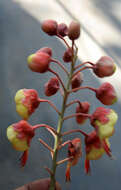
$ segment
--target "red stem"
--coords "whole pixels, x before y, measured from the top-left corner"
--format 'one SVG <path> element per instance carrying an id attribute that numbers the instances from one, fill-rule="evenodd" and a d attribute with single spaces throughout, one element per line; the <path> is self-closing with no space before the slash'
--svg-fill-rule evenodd
<path id="1" fill-rule="evenodd" d="M 68 104 L 65 106 L 68 107 L 73 104 L 76 103 L 78 103 L 81 107 L 81 102 L 78 100 L 74 100 L 72 101 Z"/>
<path id="2" fill-rule="evenodd" d="M 65 67 L 58 61 L 54 59 L 51 59 L 51 61 L 58 64 L 65 72 L 69 77 L 69 74 Z"/>
<path id="3" fill-rule="evenodd" d="M 86 66 L 80 69 L 76 72 L 73 74 L 72 78 L 80 72 L 86 69 L 93 69 L 93 66 Z"/>
<path id="4" fill-rule="evenodd" d="M 88 134 L 83 131 L 80 129 L 73 129 L 75 130 L 71 130 L 63 133 L 62 136 L 68 135 L 69 134 L 78 132 L 82 134 L 86 137 L 88 137 Z"/>
<path id="5" fill-rule="evenodd" d="M 39 97 L 38 101 L 41 103 L 42 102 L 46 102 L 57 112 L 60 116 L 60 112 L 59 111 L 53 103 L 49 100 L 41 99 Z"/>
<path id="6" fill-rule="evenodd" d="M 51 134 L 55 135 L 59 135 L 58 134 L 54 128 L 46 124 L 36 124 L 38 125 L 34 125 L 33 128 L 35 130 L 41 127 L 45 127 L 50 133 L 51 131 Z M 53 133 L 54 133 L 55 134 L 53 134 Z"/>
<path id="7" fill-rule="evenodd" d="M 50 68 L 47 70 L 49 71 L 55 75 L 56 75 L 62 86 L 64 90 L 65 92 L 66 90 L 64 84 L 61 79 L 59 75 L 54 71 Z"/>
<path id="8" fill-rule="evenodd" d="M 58 33 L 57 36 L 58 37 L 63 40 L 67 47 L 70 49 L 70 47 L 66 40 L 60 35 Z"/>
<path id="9" fill-rule="evenodd" d="M 92 87 L 86 86 L 80 86 L 82 87 L 75 88 L 69 91 L 69 93 L 70 93 L 80 90 L 84 89 L 88 89 L 94 91 L 96 94 L 97 90 L 97 89 Z"/>
<path id="10" fill-rule="evenodd" d="M 94 66 L 94 63 L 87 61 L 88 62 L 84 62 L 75 67 L 75 70 L 86 64 L 90 64 L 90 65 Z"/>
<path id="11" fill-rule="evenodd" d="M 65 120 L 69 119 L 73 117 L 80 116 L 78 115 L 83 116 L 90 118 L 91 118 L 92 115 L 90 114 L 80 113 L 77 113 L 70 115 L 63 118 L 63 120 Z"/>

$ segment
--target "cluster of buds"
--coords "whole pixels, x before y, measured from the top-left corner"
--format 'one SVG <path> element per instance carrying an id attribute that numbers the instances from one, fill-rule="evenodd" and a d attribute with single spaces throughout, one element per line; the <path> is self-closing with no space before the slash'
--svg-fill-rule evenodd
<path id="1" fill-rule="evenodd" d="M 78 132 L 84 135 L 85 153 L 85 171 L 87 174 L 90 173 L 90 160 L 98 160 L 106 153 L 110 158 L 112 155 L 110 147 L 109 138 L 113 135 L 115 130 L 114 127 L 118 118 L 117 113 L 113 109 L 109 109 L 104 107 L 97 107 L 95 111 L 91 114 L 88 113 L 92 104 L 86 101 L 84 103 L 77 99 L 67 103 L 68 98 L 71 93 L 76 92 L 83 89 L 87 89 L 93 91 L 97 99 L 103 104 L 109 106 L 113 104 L 117 101 L 117 96 L 114 87 L 109 82 L 105 82 L 101 84 L 98 88 L 94 88 L 89 86 L 83 86 L 84 77 L 82 72 L 86 69 L 91 69 L 96 76 L 101 78 L 106 77 L 113 75 L 116 69 L 116 66 L 111 58 L 107 56 L 103 56 L 95 63 L 87 61 L 80 64 L 76 66 L 76 64 L 78 49 L 75 42 L 80 36 L 81 32 L 80 27 L 80 23 L 76 21 L 72 21 L 68 27 L 64 22 L 59 24 L 54 20 L 47 20 L 42 23 L 42 31 L 49 35 L 57 37 L 63 41 L 66 45 L 66 49 L 62 56 L 62 59 L 65 64 L 70 63 L 71 70 L 69 72 L 66 68 L 62 63 L 55 59 L 53 57 L 52 49 L 48 47 L 41 48 L 32 54 L 28 56 L 27 61 L 29 69 L 34 72 L 39 74 L 43 74 L 47 72 L 50 72 L 56 76 L 50 78 L 44 85 L 44 91 L 45 95 L 49 97 L 54 95 L 58 92 L 60 92 L 63 98 L 62 109 L 60 110 L 49 100 L 40 98 L 36 90 L 32 89 L 24 89 L 18 90 L 15 96 L 16 110 L 22 119 L 22 120 L 9 126 L 7 130 L 7 136 L 9 140 L 12 144 L 15 149 L 23 152 L 21 159 L 21 166 L 25 166 L 28 156 L 28 150 L 29 150 L 32 138 L 35 136 L 35 131 L 37 128 L 44 127 L 54 136 L 55 142 L 54 149 L 47 144 L 41 139 L 38 141 L 43 144 L 50 152 L 53 160 L 53 164 L 52 169 L 47 168 L 51 179 L 49 183 L 48 189 L 54 190 L 55 184 L 55 172 L 58 165 L 63 163 L 67 160 L 67 166 L 65 174 L 67 182 L 71 180 L 71 167 L 76 165 L 79 161 L 82 156 L 82 142 L 81 138 L 75 138 L 71 140 L 67 140 L 66 142 L 62 143 L 62 137 L 69 134 L 73 133 Z M 38 124 L 32 127 L 27 121 L 31 115 L 32 115 L 42 102 L 47 102 L 57 113 L 59 117 L 58 125 L 57 130 L 50 126 L 46 124 Z M 84 124 L 87 119 L 89 119 L 93 130 L 88 134 L 79 128 L 61 133 L 64 120 L 68 119 L 74 117 L 75 117 L 76 123 L 80 125 Z M 66 86 L 62 79 L 56 71 L 51 68 L 51 63 L 56 64 L 62 69 L 67 76 L 68 80 Z M 57 153 L 64 145 L 68 145 L 67 153 L 67 157 L 63 160 L 57 161 Z M 76 109 L 74 114 L 68 116 L 64 116 L 66 108 L 75 103 L 77 103 Z M 67 38 L 71 41 L 71 45 L 67 42 L 65 38 Z"/>

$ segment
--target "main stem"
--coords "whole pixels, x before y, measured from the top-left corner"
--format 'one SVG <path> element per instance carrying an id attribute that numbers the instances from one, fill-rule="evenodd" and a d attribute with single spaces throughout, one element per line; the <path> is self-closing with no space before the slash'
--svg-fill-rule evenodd
<path id="1" fill-rule="evenodd" d="M 57 161 L 58 149 L 59 144 L 61 144 L 62 136 L 61 138 L 61 133 L 63 122 L 64 114 L 66 107 L 66 105 L 69 93 L 68 95 L 68 93 L 71 82 L 72 77 L 74 70 L 74 66 L 76 59 L 75 60 L 76 54 L 73 58 L 73 60 L 71 65 L 71 69 L 68 80 L 66 88 L 64 92 L 63 101 L 61 111 L 61 113 L 59 117 L 57 131 L 58 134 L 55 139 L 54 150 L 53 157 L 52 166 L 52 170 L 51 168 L 52 172 L 50 186 L 49 190 L 55 190 L 55 176 L 57 164 L 56 165 Z"/>

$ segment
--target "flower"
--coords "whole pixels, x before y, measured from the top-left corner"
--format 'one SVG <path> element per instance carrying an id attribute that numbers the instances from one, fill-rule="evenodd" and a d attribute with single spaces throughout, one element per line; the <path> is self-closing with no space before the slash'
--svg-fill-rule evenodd
<path id="1" fill-rule="evenodd" d="M 76 108 L 76 113 L 83 113 L 87 114 L 88 113 L 90 108 L 90 104 L 87 102 L 81 102 L 80 105 L 79 104 Z M 76 115 L 76 121 L 78 124 L 82 124 L 86 121 L 87 117 L 85 116 L 78 115 L 77 117 Z"/>
<path id="2" fill-rule="evenodd" d="M 114 125 L 116 124 L 118 117 L 117 113 L 114 110 L 102 107 L 98 107 L 92 115 L 91 119 L 91 123 L 96 130 L 98 135 L 99 135 L 100 139 L 104 139 L 109 137 L 113 135 L 115 128 L 114 130 Z"/>
<path id="3" fill-rule="evenodd" d="M 57 22 L 54 20 L 45 20 L 42 24 L 42 30 L 49 35 L 52 36 L 57 34 L 57 30 L 58 26 Z"/>
<path id="4" fill-rule="evenodd" d="M 68 36 L 70 40 L 75 40 L 79 38 L 80 34 L 80 23 L 76 21 L 72 21 L 69 26 L 68 29 Z"/>
<path id="5" fill-rule="evenodd" d="M 77 164 L 79 160 L 79 159 L 82 155 L 81 141 L 80 138 L 76 138 L 74 139 L 69 143 L 68 148 L 68 156 L 70 159 L 67 164 L 66 173 L 66 181 L 70 181 L 71 180 L 70 176 L 70 172 L 71 166 L 73 166 Z"/>
<path id="6" fill-rule="evenodd" d="M 28 152 L 30 145 L 31 141 L 34 136 L 35 135 L 34 130 L 30 124 L 27 121 L 23 120 L 22 120 L 17 123 L 15 123 L 11 125 L 7 128 L 7 137 L 8 139 L 11 143 L 14 149 L 18 151 L 22 151 L 23 153 L 23 154 L 20 160 L 21 160 L 21 166 L 25 166 L 26 162 L 28 158 Z"/>
<path id="7" fill-rule="evenodd" d="M 110 105 L 114 104 L 117 100 L 117 98 L 116 93 L 114 88 L 110 83 L 106 82 L 104 83 L 97 89 L 96 90 L 96 96 L 101 102 L 102 103 L 105 105 Z"/>
<path id="8" fill-rule="evenodd" d="M 83 81 L 83 74 L 80 72 L 76 74 L 72 79 L 71 83 L 72 89 L 74 89 L 80 87 Z M 76 92 L 76 91 L 75 90 L 75 92 Z"/>
<path id="9" fill-rule="evenodd" d="M 107 137 L 106 139 L 105 139 L 101 141 L 95 130 L 94 130 L 85 137 L 85 150 L 86 154 L 85 165 L 85 171 L 87 174 L 90 173 L 90 160 L 97 160 L 101 158 L 105 152 L 111 157 L 112 155 L 111 156 L 110 144 Z"/>
<path id="10" fill-rule="evenodd" d="M 43 73 L 47 72 L 49 67 L 49 63 L 51 62 L 51 56 L 49 55 L 50 54 L 43 51 L 39 52 L 40 53 L 36 52 L 35 54 L 30 54 L 32 55 L 28 56 L 27 60 L 28 64 L 28 67 L 34 72 Z"/>
<path id="11" fill-rule="evenodd" d="M 54 77 L 52 78 L 46 83 L 44 87 L 45 87 L 45 95 L 47 96 L 51 96 L 55 94 L 56 94 L 56 93 L 59 89 L 59 82 L 57 77 Z"/>
<path id="12" fill-rule="evenodd" d="M 18 90 L 15 96 L 16 110 L 19 115 L 24 119 L 28 119 L 29 117 L 35 110 L 39 105 L 40 102 L 38 100 L 38 94 L 36 90 L 32 89 L 21 89 L 19 90 Z"/>
<path id="13" fill-rule="evenodd" d="M 93 70 L 96 75 L 101 78 L 105 77 L 110 76 L 116 71 L 116 64 L 115 66 L 114 62 L 111 57 L 106 56 L 102 56 L 96 63 L 94 66 L 94 69 Z"/>

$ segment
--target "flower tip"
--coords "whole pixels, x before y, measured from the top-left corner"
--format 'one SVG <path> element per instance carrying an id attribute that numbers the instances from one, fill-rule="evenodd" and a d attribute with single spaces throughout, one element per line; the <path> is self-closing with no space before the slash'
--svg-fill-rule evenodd
<path id="1" fill-rule="evenodd" d="M 27 57 L 27 61 L 28 65 L 31 64 L 32 60 L 35 55 L 36 54 L 32 54 Z"/>

